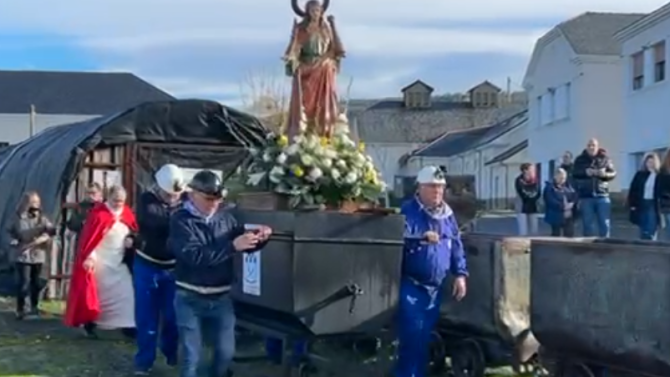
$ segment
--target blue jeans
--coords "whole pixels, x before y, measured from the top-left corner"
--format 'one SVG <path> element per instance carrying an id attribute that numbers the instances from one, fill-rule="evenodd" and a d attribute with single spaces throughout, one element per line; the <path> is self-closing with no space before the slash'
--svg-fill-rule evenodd
<path id="1" fill-rule="evenodd" d="M 583 236 L 588 237 L 598 236 L 604 238 L 610 237 L 611 225 L 610 219 L 611 207 L 611 202 L 609 197 L 596 197 L 594 198 L 586 198 L 580 199 L 579 204 L 580 213 L 582 218 L 583 232 Z M 598 228 L 598 232 L 595 231 L 596 223 Z"/>
<path id="2" fill-rule="evenodd" d="M 137 351 L 135 357 L 135 369 L 147 372 L 153 365 L 155 360 L 159 329 L 159 322 L 161 341 L 160 347 L 169 365 L 177 365 L 178 335 L 174 305 L 175 289 L 175 282 L 170 271 L 159 268 L 144 260 L 140 256 L 134 259 L 133 276 L 135 295 L 135 316 L 137 331 Z"/>
<path id="3" fill-rule="evenodd" d="M 177 316 L 177 321 L 180 332 L 180 342 L 182 346 L 183 356 L 179 377 L 197 377 L 198 366 L 201 359 L 203 340 L 210 344 L 213 349 L 213 356 L 209 371 L 210 377 L 222 377 L 226 376 L 232 363 L 235 351 L 235 325 L 236 319 L 232 300 L 229 294 L 211 295 L 204 295 L 179 289 L 176 294 L 175 304 Z"/>
<path id="4" fill-rule="evenodd" d="M 653 200 L 644 200 L 638 209 L 638 225 L 640 232 L 640 238 L 644 240 L 656 240 L 657 236 L 658 226 L 658 216 L 655 203 Z"/>
<path id="5" fill-rule="evenodd" d="M 429 361 L 429 346 L 433 329 L 439 318 L 439 314 L 442 292 L 442 288 L 428 288 L 416 284 L 407 279 L 402 279 L 400 287 L 399 304 L 397 320 L 398 354 L 395 377 L 425 377 L 427 373 L 427 368 Z"/>

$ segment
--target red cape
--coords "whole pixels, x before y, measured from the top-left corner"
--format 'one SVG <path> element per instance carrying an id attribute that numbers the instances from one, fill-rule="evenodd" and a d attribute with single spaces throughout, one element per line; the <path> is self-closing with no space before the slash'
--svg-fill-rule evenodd
<path id="1" fill-rule="evenodd" d="M 78 240 L 78 247 L 72 269 L 72 273 L 64 321 L 67 326 L 77 327 L 90 322 L 95 322 L 101 313 L 94 273 L 86 271 L 83 266 L 84 262 L 97 247 L 115 222 L 114 216 L 105 203 L 101 203 L 92 208 L 86 219 Z M 129 227 L 132 232 L 137 232 L 136 218 L 129 207 L 125 206 L 119 220 Z"/>

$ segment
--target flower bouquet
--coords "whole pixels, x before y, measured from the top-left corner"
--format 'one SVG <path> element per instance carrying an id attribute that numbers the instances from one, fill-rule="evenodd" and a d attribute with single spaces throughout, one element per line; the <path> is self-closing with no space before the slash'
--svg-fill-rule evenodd
<path id="1" fill-rule="evenodd" d="M 266 146 L 260 150 L 252 150 L 252 159 L 246 170 L 246 182 L 248 186 L 265 189 L 288 198 L 288 206 L 293 209 L 304 207 L 316 207 L 341 208 L 344 204 L 353 202 L 362 203 L 376 203 L 386 187 L 374 165 L 371 157 L 365 153 L 365 144 L 352 141 L 346 116 L 342 114 L 338 119 L 335 132 L 332 138 L 322 138 L 302 132 L 291 140 L 285 135 L 269 134 Z M 300 128 L 305 129 L 304 117 Z"/>

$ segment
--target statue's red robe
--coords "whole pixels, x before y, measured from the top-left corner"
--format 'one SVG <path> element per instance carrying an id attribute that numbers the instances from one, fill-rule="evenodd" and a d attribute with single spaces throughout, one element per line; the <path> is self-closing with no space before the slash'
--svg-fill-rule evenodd
<path id="1" fill-rule="evenodd" d="M 115 222 L 115 217 L 106 204 L 100 203 L 93 208 L 88 215 L 78 241 L 78 246 L 73 267 L 64 321 L 67 326 L 78 327 L 87 323 L 96 321 L 101 313 L 100 308 L 94 271 L 84 270 L 84 262 L 98 246 Z M 122 222 L 133 232 L 137 232 L 136 218 L 129 207 L 125 206 L 118 220 Z"/>

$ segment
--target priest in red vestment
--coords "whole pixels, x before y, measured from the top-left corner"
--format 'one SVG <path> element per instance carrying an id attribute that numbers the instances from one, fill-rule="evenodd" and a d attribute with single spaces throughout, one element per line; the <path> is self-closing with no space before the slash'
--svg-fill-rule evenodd
<path id="1" fill-rule="evenodd" d="M 124 261 L 129 236 L 137 230 L 136 218 L 126 203 L 126 192 L 120 185 L 110 188 L 108 200 L 104 203 L 97 204 L 91 211 L 82 230 L 73 268 L 64 321 L 66 325 L 73 327 L 83 326 L 89 335 L 95 335 L 94 329 L 98 327 L 104 329 L 134 329 L 134 296 L 131 273 Z"/>

